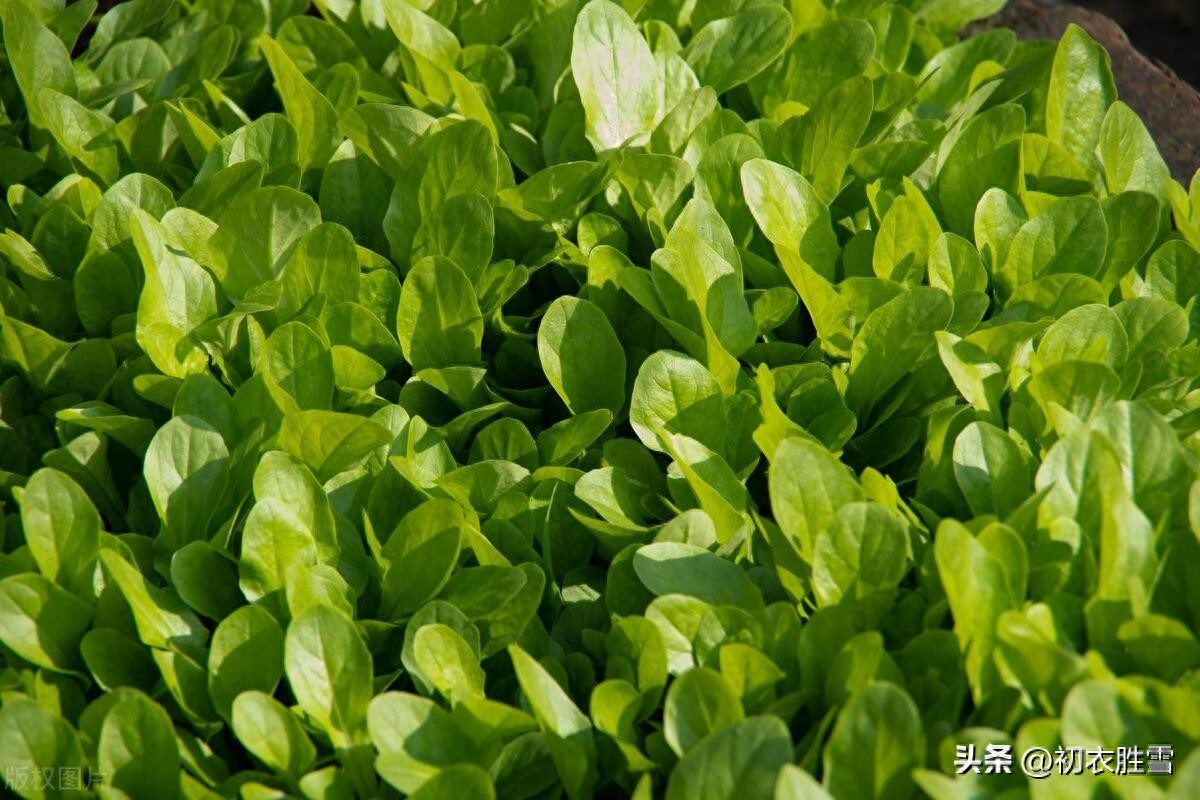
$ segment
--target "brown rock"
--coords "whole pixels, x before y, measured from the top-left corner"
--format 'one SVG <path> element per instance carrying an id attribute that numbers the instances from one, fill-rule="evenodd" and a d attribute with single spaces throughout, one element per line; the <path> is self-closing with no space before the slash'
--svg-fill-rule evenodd
<path id="1" fill-rule="evenodd" d="M 1103 14 L 1073 5 L 1044 5 L 1033 0 L 1012 0 L 1004 11 L 982 24 L 989 27 L 1010 27 L 1023 39 L 1058 39 L 1070 23 L 1077 23 L 1110 52 L 1119 94 L 1142 118 L 1158 144 L 1175 177 L 1186 185 L 1200 167 L 1200 93 L 1163 65 L 1153 62 L 1132 46 L 1126 34 L 1118 24 Z"/>

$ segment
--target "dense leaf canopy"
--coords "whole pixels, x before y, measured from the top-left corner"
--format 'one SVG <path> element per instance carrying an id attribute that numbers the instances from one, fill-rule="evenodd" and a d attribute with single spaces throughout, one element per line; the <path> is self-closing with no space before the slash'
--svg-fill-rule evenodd
<path id="1" fill-rule="evenodd" d="M 1200 182 L 1177 184 L 1137 115 L 1117 98 L 1108 55 L 1078 27 L 1056 42 L 1019 42 L 1010 30 L 959 35 L 1004 0 L 324 0 L 134 0 L 118 3 L 7 0 L 0 3 L 0 498 L 6 515 L 0 564 L 0 767 L 20 797 L 148 800 L 414 798 L 753 800 L 1200 798 Z M 1026 781 L 1018 759 L 1028 749 L 1145 747 L 1173 745 L 1174 775 L 1117 776 L 1114 768 Z M 1009 774 L 957 774 L 956 755 L 1010 745 L 1018 761 Z"/>

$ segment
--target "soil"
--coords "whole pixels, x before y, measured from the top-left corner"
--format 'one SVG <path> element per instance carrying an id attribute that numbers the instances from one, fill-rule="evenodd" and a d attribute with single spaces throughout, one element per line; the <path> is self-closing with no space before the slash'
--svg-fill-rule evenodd
<path id="1" fill-rule="evenodd" d="M 1011 27 L 1023 38 L 1057 39 L 1071 22 L 1077 23 L 1112 54 L 1113 68 L 1120 97 L 1138 112 L 1155 138 L 1175 177 L 1186 185 L 1200 168 L 1200 93 L 1178 75 L 1176 71 L 1200 71 L 1200 50 L 1193 36 L 1200 36 L 1200 4 L 1195 0 L 1144 0 L 1135 4 L 1125 0 L 1080 0 L 1085 3 L 1132 17 L 1131 29 L 1137 30 L 1148 24 L 1143 19 L 1173 20 L 1187 34 L 1186 42 L 1175 42 L 1175 36 L 1159 28 L 1149 28 L 1150 37 L 1138 42 L 1147 50 L 1175 59 L 1171 66 L 1147 56 L 1137 49 L 1121 26 L 1110 17 L 1093 10 L 1052 0 L 1012 0 L 1006 9 L 981 25 Z M 1159 26 L 1173 24 L 1162 20 Z"/>
<path id="2" fill-rule="evenodd" d="M 1197 44 L 1200 33 L 1200 2 L 1194 0 L 1076 0 L 1077 4 L 1104 13 L 1122 26 L 1135 46 L 1150 57 L 1165 63 L 1178 75 L 1193 86 L 1200 87 L 1200 48 Z"/>

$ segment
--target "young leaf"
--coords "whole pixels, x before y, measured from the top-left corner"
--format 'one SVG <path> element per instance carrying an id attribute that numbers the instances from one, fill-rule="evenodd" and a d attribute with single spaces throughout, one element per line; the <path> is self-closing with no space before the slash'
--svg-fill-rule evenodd
<path id="1" fill-rule="evenodd" d="M 11 782 L 14 776 L 54 774 L 59 770 L 78 770 L 82 773 L 87 764 L 78 735 L 68 722 L 31 699 L 15 698 L 5 703 L 0 712 L 0 761 L 5 765 L 9 777 L 5 779 Z M 36 784 L 11 788 L 29 800 L 56 797 L 53 790 L 34 788 Z"/>
<path id="2" fill-rule="evenodd" d="M 147 645 L 164 650 L 177 649 L 181 652 L 194 654 L 201 651 L 209 635 L 203 625 L 171 590 L 160 588 L 148 582 L 143 574 L 119 552 L 105 549 L 101 552 L 100 557 L 106 576 L 112 580 L 129 606 L 141 640 Z"/>
<path id="3" fill-rule="evenodd" d="M 724 728 L 707 737 L 691 748 L 672 772 L 666 791 L 666 800 L 684 800 L 689 797 L 701 800 L 732 800 L 743 797 L 772 797 L 776 778 L 781 768 L 793 758 L 791 738 L 786 727 L 778 717 L 760 716 L 750 718 Z"/>
<path id="4" fill-rule="evenodd" d="M 684 56 L 702 84 L 709 86 L 718 94 L 722 94 L 752 78 L 763 70 L 781 54 L 788 43 L 792 31 L 791 16 L 782 8 L 769 4 L 752 6 L 737 14 L 712 21 L 698 31 L 684 51 Z"/>
<path id="5" fill-rule="evenodd" d="M 571 68 L 585 112 L 587 137 L 597 152 L 615 149 L 638 137 L 650 134 L 660 115 L 657 67 L 649 47 L 628 15 L 619 5 L 603 0 L 591 0 L 580 12 L 574 28 Z"/>
<path id="6" fill-rule="evenodd" d="M 237 697 L 252 690 L 269 693 L 274 691 L 283 673 L 284 632 L 269 613 L 257 606 L 242 606 L 224 619 L 214 630 L 208 660 L 208 689 L 216 711 L 228 721 Z"/>
<path id="7" fill-rule="evenodd" d="M 753 609 L 761 604 L 761 595 L 743 570 L 730 562 L 699 547 L 680 543 L 661 542 L 642 546 L 633 556 L 633 567 L 639 578 L 653 595 L 681 594 L 693 596 L 715 605 L 733 605 Z"/>
<path id="8" fill-rule="evenodd" d="M 333 740 L 337 747 L 348 747 L 365 739 L 368 707 L 372 692 L 373 670 L 369 652 L 353 622 L 340 612 L 329 607 L 318 605 L 308 609 L 293 619 L 286 631 L 284 664 L 289 684 L 307 718 Z"/>
<path id="9" fill-rule="evenodd" d="M 303 75 L 279 43 L 269 37 L 262 37 L 259 42 L 275 80 L 276 86 L 286 111 L 297 132 L 301 170 L 323 167 L 333 154 L 337 144 L 338 117 L 332 105 Z"/>
<path id="10" fill-rule="evenodd" d="M 201 371 L 207 364 L 205 356 L 192 333 L 219 311 L 215 283 L 211 275 L 173 241 L 167 229 L 143 211 L 136 210 L 130 220 L 131 234 L 146 277 L 137 311 L 137 341 L 158 368 L 167 375 L 179 378 Z"/>
<path id="11" fill-rule="evenodd" d="M 466 537 L 467 519 L 460 504 L 448 500 L 431 499 L 406 514 L 384 544 L 382 556 L 387 563 L 382 577 L 380 615 L 385 619 L 393 619 L 409 615 L 435 596 L 448 579 L 458 560 L 460 550 Z"/>
<path id="12" fill-rule="evenodd" d="M 782 530 L 794 542 L 805 561 L 811 563 L 816 537 L 829 523 L 841 506 L 864 499 L 862 489 L 845 467 L 821 445 L 799 438 L 790 438 L 781 442 L 776 451 L 769 474 L 772 507 Z"/>
<path id="13" fill-rule="evenodd" d="M 172 800 L 180 795 L 180 754 L 171 720 L 163 708 L 141 692 L 134 692 L 115 703 L 104 717 L 97 745 L 97 763 L 105 778 L 105 784 L 131 797 L 154 796 Z"/>
<path id="14" fill-rule="evenodd" d="M 1116 101 L 1117 93 L 1108 53 L 1079 26 L 1073 24 L 1068 26 L 1059 43 L 1054 61 L 1047 98 L 1046 128 L 1049 137 L 1062 145 L 1085 164 L 1089 164 L 1100 136 L 1101 125 L 1111 104 Z"/>
<path id="15" fill-rule="evenodd" d="M 864 794 L 870 796 L 888 798 L 909 797 L 913 791 L 911 771 L 920 761 L 917 754 L 924 750 L 925 736 L 918 710 L 909 696 L 892 683 L 880 682 L 867 687 L 851 699 L 839 714 L 824 756 L 825 786 L 834 797 Z M 871 757 L 865 764 L 860 756 L 868 746 Z"/>
<path id="16" fill-rule="evenodd" d="M 480 346 L 483 334 L 483 322 L 475 292 L 468 278 L 454 263 L 443 257 L 425 258 L 412 268 L 402 286 L 398 316 L 398 338 L 406 359 L 416 369 L 446 367 L 477 363 L 480 359 Z"/>
<path id="17" fill-rule="evenodd" d="M 421 673 L 443 697 L 453 704 L 472 698 L 480 699 L 484 697 L 485 674 L 479 664 L 478 654 L 472 650 L 469 644 L 450 627 L 439 624 L 424 625 L 418 630 L 413 642 L 413 658 Z"/>
<path id="18" fill-rule="evenodd" d="M 77 670 L 81 665 L 79 650 L 80 641 L 90 626 L 92 619 L 92 606 L 37 574 L 11 575 L 0 581 L 0 642 L 24 659 L 47 670 L 66 672 Z"/>
<path id="19" fill-rule="evenodd" d="M 543 317 L 538 333 L 538 352 L 543 369 L 552 385 L 571 411 L 576 414 L 605 408 L 616 415 L 625 404 L 625 378 L 626 366 L 624 349 L 603 312 L 595 305 L 585 300 L 563 297 L 552 304 Z"/>
<path id="20" fill-rule="evenodd" d="M 264 764 L 279 773 L 295 779 L 309 771 L 316 757 L 316 749 L 295 716 L 268 694 L 258 691 L 243 691 L 232 703 L 231 725 L 239 740 Z"/>
<path id="21" fill-rule="evenodd" d="M 161 536 L 164 543 L 173 550 L 206 537 L 212 514 L 218 506 L 228 478 L 229 453 L 225 443 L 219 432 L 199 417 L 177 416 L 158 430 L 147 449 L 144 473 L 147 486 L 159 515 L 165 521 Z"/>
<path id="22" fill-rule="evenodd" d="M 517 645 L 511 645 L 508 650 L 519 683 L 547 740 L 551 755 L 568 794 L 573 799 L 590 796 L 596 780 L 596 752 L 590 721 L 575 705 L 547 670 Z"/>
<path id="23" fill-rule="evenodd" d="M 695 745 L 714 733 L 743 719 L 742 705 L 729 685 L 719 672 L 700 666 L 685 673 L 673 682 L 667 694 L 664 715 L 664 731 L 668 742 L 677 755 L 684 756 Z"/>
<path id="24" fill-rule="evenodd" d="M 99 551 L 102 522 L 90 499 L 74 480 L 58 471 L 43 468 L 33 474 L 19 495 L 22 527 L 32 556 L 43 576 L 85 599 L 94 596 L 94 574 Z"/>
<path id="25" fill-rule="evenodd" d="M 6 3 L 2 13 L 5 49 L 12 72 L 30 113 L 30 121 L 39 126 L 45 125 L 37 98 L 43 89 L 50 89 L 68 96 L 77 95 L 77 84 L 69 50 L 57 36 L 40 21 L 26 3 Z"/>

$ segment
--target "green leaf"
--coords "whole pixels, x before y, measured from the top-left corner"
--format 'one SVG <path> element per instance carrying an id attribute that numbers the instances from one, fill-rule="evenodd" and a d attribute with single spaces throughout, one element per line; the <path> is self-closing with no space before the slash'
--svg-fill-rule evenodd
<path id="1" fill-rule="evenodd" d="M 664 714 L 664 731 L 667 741 L 676 754 L 682 757 L 696 745 L 718 731 L 741 722 L 744 718 L 741 703 L 721 673 L 701 666 L 684 673 L 673 682 L 667 693 Z"/>
<path id="2" fill-rule="evenodd" d="M 1069 273 L 1100 277 L 1105 256 L 1108 233 L 1101 205 L 1091 196 L 1058 200 L 1044 213 L 1023 224 L 1012 241 L 1007 260 L 997 274 L 997 282 L 1008 291 L 1045 275 Z"/>
<path id="3" fill-rule="evenodd" d="M 791 119 L 782 126 L 779 133 L 787 157 L 797 171 L 810 180 L 814 189 L 826 203 L 832 203 L 843 187 L 843 179 L 854 153 L 867 129 L 874 105 L 874 90 L 871 81 L 863 75 L 847 80 L 826 94 L 803 116 Z"/>
<path id="4" fill-rule="evenodd" d="M 682 594 L 692 596 L 714 605 L 733 605 L 752 608 L 758 607 L 762 602 L 760 593 L 743 570 L 734 564 L 702 548 L 682 543 L 662 542 L 643 546 L 633 555 L 633 567 L 639 578 L 653 595 Z"/>
<path id="5" fill-rule="evenodd" d="M 862 73 L 867 69 L 876 48 L 874 33 L 870 25 L 862 19 L 843 18 L 809 26 L 793 38 L 779 62 L 779 67 L 764 74 L 752 87 L 762 98 L 760 105 L 766 114 L 773 114 L 782 105 L 789 102 L 798 102 L 810 108 L 831 89 L 846 80 Z"/>
<path id="6" fill-rule="evenodd" d="M 50 89 L 68 96 L 75 96 L 78 90 L 69 50 L 35 15 L 27 3 L 18 2 L 5 5 L 2 16 L 3 21 L 5 49 L 13 75 L 24 98 L 31 122 L 39 126 L 46 126 L 38 98 L 42 89 Z"/>
<path id="7" fill-rule="evenodd" d="M 1099 304 L 1089 304 L 1070 310 L 1046 329 L 1035 351 L 1040 365 L 1048 366 L 1075 361 L 1097 362 L 1116 370 L 1121 369 L 1127 360 L 1128 346 L 1128 337 L 1116 314 L 1106 306 Z"/>
<path id="8" fill-rule="evenodd" d="M 854 340 L 851 355 L 848 386 L 845 393 L 847 406 L 861 421 L 886 393 L 894 387 L 933 346 L 935 332 L 944 328 L 951 320 L 952 302 L 943 292 L 931 288 L 919 287 L 904 293 L 875 310 L 867 317 Z"/>
<path id="9" fill-rule="evenodd" d="M 671 773 L 666 794 L 667 800 L 734 800 L 738 798 L 772 798 L 777 774 L 793 757 L 792 742 L 786 726 L 779 718 L 771 716 L 753 717 L 721 729 L 692 747 Z"/>
<path id="10" fill-rule="evenodd" d="M 935 243 L 942 234 L 939 224 L 921 193 L 913 187 L 913 191 L 895 199 L 881 221 L 874 248 L 873 265 L 875 273 L 882 279 L 909 284 L 918 284 L 922 279 Z"/>
<path id="11" fill-rule="evenodd" d="M 338 474 L 358 466 L 376 449 L 391 442 L 393 437 L 387 429 L 367 418 L 356 415 L 320 410 L 299 410 L 285 414 L 277 442 L 281 448 L 308 466 L 320 481 L 326 481 Z"/>
<path id="12" fill-rule="evenodd" d="M 608 634 L 605 643 L 608 659 L 605 670 L 608 677 L 626 680 L 639 688 L 643 696 L 642 717 L 650 714 L 657 706 L 667 679 L 668 669 L 668 654 L 666 644 L 657 626 L 646 618 L 631 615 L 616 620 Z M 609 591 L 608 596 L 615 606 L 617 599 L 615 592 Z M 690 602 L 684 597 L 684 604 Z"/>
<path id="13" fill-rule="evenodd" d="M 85 600 L 94 596 L 94 574 L 100 547 L 101 519 L 91 501 L 77 483 L 63 473 L 50 469 L 42 469 L 33 474 L 18 496 L 22 527 L 30 552 L 42 575 Z"/>
<path id="14" fill-rule="evenodd" d="M 321 220 L 318 206 L 308 195 L 282 186 L 265 186 L 241 194 L 224 208 L 216 219 L 218 227 L 209 243 L 209 250 L 213 258 L 213 271 L 226 295 L 235 301 L 240 300 L 249 292 L 262 284 L 279 277 L 292 250 L 306 233 L 320 225 Z"/>
<path id="15" fill-rule="evenodd" d="M 424 257 L 441 257 L 455 262 L 477 287 L 492 260 L 495 232 L 494 210 L 488 199 L 479 194 L 462 194 L 448 198 L 441 206 L 440 213 L 424 217 L 415 235 L 413 246 L 413 261 L 419 261 Z"/>
<path id="16" fill-rule="evenodd" d="M 398 318 L 398 338 L 406 359 L 416 369 L 445 367 L 473 364 L 481 360 L 480 349 L 483 333 L 483 322 L 475 292 L 468 277 L 454 263 L 443 257 L 425 258 L 408 273 L 401 290 Z"/>
<path id="17" fill-rule="evenodd" d="M 671 435 L 663 437 L 663 445 L 684 477 L 688 488 L 702 509 L 714 521 L 718 541 L 723 543 L 742 535 L 749 522 L 746 512 L 749 499 L 746 489 L 728 463 L 718 455 L 694 440 L 683 436 Z"/>
<path id="18" fill-rule="evenodd" d="M 772 508 L 781 529 L 792 542 L 805 561 L 811 563 L 817 535 L 825 529 L 841 506 L 864 499 L 863 490 L 850 472 L 824 446 L 799 438 L 788 438 L 778 445 L 769 473 Z"/>
<path id="19" fill-rule="evenodd" d="M 585 300 L 563 297 L 552 304 L 544 316 L 538 330 L 538 351 L 543 370 L 551 384 L 572 413 L 578 414 L 605 408 L 616 415 L 625 404 L 625 353 L 608 319 L 596 305 Z"/>
<path id="20" fill-rule="evenodd" d="M 61 672 L 76 671 L 81 665 L 79 650 L 80 641 L 91 625 L 92 606 L 37 574 L 11 575 L 0 581 L 0 642 L 24 659 L 46 669 Z"/>
<path id="21" fill-rule="evenodd" d="M 283 453 L 271 452 L 263 456 L 254 474 L 254 492 L 256 500 L 245 521 L 239 565 L 240 586 L 248 598 L 256 600 L 284 587 L 287 568 L 296 563 L 312 565 L 335 558 L 337 550 L 335 524 L 328 498 L 309 471 Z"/>
<path id="22" fill-rule="evenodd" d="M 1186 625 L 1176 619 L 1156 614 L 1148 614 L 1123 623 L 1117 636 L 1144 671 L 1157 675 L 1169 682 L 1173 682 L 1189 670 L 1200 664 L 1200 643 Z"/>
<path id="23" fill-rule="evenodd" d="M 439 592 L 457 565 L 460 550 L 466 538 L 467 518 L 460 504 L 447 500 L 433 499 L 418 506 L 403 517 L 397 527 L 385 541 L 382 555 L 387 563 L 382 579 L 380 615 L 386 620 L 410 615 Z"/>
<path id="24" fill-rule="evenodd" d="M 212 514 L 218 506 L 228 479 L 229 453 L 221 434 L 200 417 L 176 416 L 157 431 L 147 450 L 144 471 L 147 487 L 164 526 L 160 538 L 173 550 L 206 537 Z"/>
<path id="25" fill-rule="evenodd" d="M 965 651 L 965 666 L 975 697 L 984 697 L 993 689 L 998 679 L 990 654 L 994 646 L 996 622 L 1002 612 L 1016 608 L 1023 598 L 1028 559 L 1023 541 L 1010 529 L 994 525 L 976 537 L 958 522 L 945 521 L 938 527 L 934 541 L 934 556 L 954 619 L 955 632 Z"/>
<path id="26" fill-rule="evenodd" d="M 433 124 L 434 119 L 415 108 L 381 103 L 363 103 L 345 111 L 339 119 L 340 128 L 363 154 L 369 157 L 392 178 L 403 177 L 415 149 L 411 147 Z"/>
<path id="27" fill-rule="evenodd" d="M 112 135 L 113 121 L 107 117 L 91 110 L 68 95 L 49 88 L 40 88 L 30 105 L 38 108 L 35 117 L 39 118 L 68 157 L 86 174 L 105 186 L 111 186 L 120 177 L 120 162 L 115 140 Z"/>
<path id="28" fill-rule="evenodd" d="M 459 56 L 460 46 L 455 36 L 435 19 L 404 3 L 386 3 L 382 10 L 389 25 L 406 50 L 412 65 L 406 70 L 412 73 L 414 80 L 429 94 L 443 98 L 451 91 L 447 73 L 452 72 Z"/>
<path id="29" fill-rule="evenodd" d="M 125 686 L 146 690 L 151 690 L 160 678 L 159 670 L 147 649 L 134 638 L 112 628 L 96 628 L 86 634 L 80 643 L 81 654 L 87 667 L 100 686 L 111 692 Z"/>
<path id="30" fill-rule="evenodd" d="M 316 749 L 294 715 L 266 692 L 248 690 L 238 695 L 232 704 L 231 725 L 238 738 L 251 753 L 270 769 L 295 779 L 309 771 L 315 761 Z"/>
<path id="31" fill-rule="evenodd" d="M 652 131 L 660 115 L 657 65 L 649 47 L 630 18 L 621 7 L 606 0 L 591 0 L 580 12 L 574 28 L 570 67 L 585 111 L 587 137 L 597 152 L 611 150 Z"/>
<path id="32" fill-rule="evenodd" d="M 111 249 L 130 238 L 129 224 L 134 210 L 139 208 L 159 220 L 175 206 L 174 196 L 169 188 L 151 176 L 137 173 L 123 177 L 107 190 L 94 212 L 89 249 Z"/>
<path id="33" fill-rule="evenodd" d="M 415 800 L 438 800 L 449 797 L 468 797 L 489 800 L 496 798 L 496 791 L 489 773 L 478 766 L 464 764 L 451 766 L 440 771 L 429 780 L 423 783 L 419 789 L 409 796 Z"/>
<path id="34" fill-rule="evenodd" d="M 291 689 L 308 720 L 326 734 L 339 747 L 347 747 L 360 742 L 366 735 L 367 710 L 372 694 L 373 670 L 369 652 L 354 623 L 340 612 L 326 606 L 318 605 L 309 608 L 293 619 L 288 626 L 285 639 L 284 667 Z"/>
<path id="35" fill-rule="evenodd" d="M 744 353 L 753 343 L 757 329 L 744 294 L 741 260 L 723 221 L 714 207 L 703 201 L 693 200 L 685 208 L 668 235 L 665 246 L 654 253 L 651 260 L 651 278 L 666 316 L 675 324 L 686 328 L 695 338 L 686 335 L 681 340 L 694 356 L 704 358 L 710 369 L 726 387 L 731 387 L 734 358 Z M 689 345 L 690 341 L 703 342 L 701 346 Z"/>
<path id="36" fill-rule="evenodd" d="M 1148 130 L 1132 109 L 1120 100 L 1110 106 L 1101 126 L 1097 152 L 1102 165 L 1106 186 L 1111 193 L 1142 191 L 1155 196 L 1162 202 L 1166 203 L 1165 188 L 1169 179 L 1169 170 Z"/>
<path id="37" fill-rule="evenodd" d="M 635 687 L 623 680 L 606 680 L 596 686 L 592 693 L 590 705 L 591 716 L 597 729 L 611 737 L 621 751 L 631 771 L 642 771 L 653 768 L 653 763 L 640 751 L 635 724 L 636 716 L 641 704 L 641 696 Z"/>
<path id="38" fill-rule="evenodd" d="M 984 415 L 992 415 L 998 412 L 1004 388 L 1003 382 L 1004 374 L 999 365 L 987 360 L 987 355 L 979 348 L 949 332 L 937 331 L 935 335 L 941 360 L 959 392 L 967 402 Z"/>
<path id="39" fill-rule="evenodd" d="M 141 641 L 152 647 L 194 654 L 200 652 L 207 638 L 207 631 L 199 620 L 183 603 L 174 592 L 156 586 L 147 581 L 144 575 L 119 552 L 105 549 L 99 555 L 107 578 L 112 580 L 129 606 Z"/>
<path id="40" fill-rule="evenodd" d="M 471 738 L 462 730 L 450 713 L 432 701 L 412 694 L 397 692 L 387 692 L 374 697 L 369 706 L 369 725 L 371 740 L 380 754 L 377 765 L 384 778 L 394 785 L 420 777 L 420 771 L 414 776 L 412 766 L 444 767 L 459 763 L 470 763 L 475 755 Z M 401 768 L 396 770 L 398 780 L 394 781 L 391 776 L 393 764 Z M 404 786 L 397 786 L 403 790 L 412 791 Z"/>
<path id="41" fill-rule="evenodd" d="M 284 632 L 269 613 L 257 606 L 242 606 L 222 620 L 214 631 L 208 658 L 208 689 L 216 710 L 225 719 L 230 719 L 237 697 L 252 690 L 269 694 L 274 691 L 283 673 Z"/>
<path id="42" fill-rule="evenodd" d="M 810 268 L 826 279 L 832 279 L 839 248 L 833 231 L 829 210 L 816 191 L 802 176 L 784 166 L 762 159 L 754 159 L 743 164 L 741 177 L 747 203 L 759 227 L 770 242 L 776 246 L 794 252 Z M 812 293 L 806 291 L 806 283 L 789 273 L 788 277 L 807 304 Z M 788 265 L 784 264 L 784 270 L 788 273 Z"/>
<path id="43" fill-rule="evenodd" d="M 478 655 L 463 638 L 450 627 L 436 623 L 422 626 L 417 632 L 413 642 L 413 658 L 421 673 L 443 697 L 453 704 L 472 698 L 483 698 L 485 675 L 479 663 Z"/>
<path id="44" fill-rule="evenodd" d="M 854 502 L 841 506 L 816 540 L 813 555 L 813 590 L 823 606 L 836 605 L 844 599 L 861 599 L 897 586 L 908 568 L 907 551 L 909 544 L 903 523 L 877 503 Z"/>
<path id="45" fill-rule="evenodd" d="M 824 754 L 825 786 L 833 797 L 868 796 L 882 798 L 905 798 L 913 796 L 915 788 L 910 771 L 922 763 L 920 755 L 925 750 L 925 736 L 917 707 L 905 692 L 891 683 L 881 682 L 869 686 L 853 697 L 839 714 Z"/>
<path id="46" fill-rule="evenodd" d="M 218 303 L 214 278 L 186 252 L 172 232 L 139 209 L 130 217 L 130 231 L 145 273 L 145 280 L 137 310 L 137 342 L 164 374 L 179 378 L 202 371 L 208 363 L 194 332 L 205 322 L 217 314 Z"/>
<path id="47" fill-rule="evenodd" d="M 743 707 L 752 711 L 767 708 L 776 697 L 775 685 L 786 678 L 786 674 L 776 666 L 770 658 L 751 645 L 738 642 L 722 644 L 717 654 L 721 674 L 734 689 Z"/>
<path id="48" fill-rule="evenodd" d="M 278 390 L 272 395 L 285 411 L 302 410 L 328 410 L 332 403 L 335 379 L 332 356 L 325 340 L 311 327 L 298 321 L 292 321 L 277 328 L 266 341 L 263 356 L 262 372 L 270 388 Z"/>
<path id="49" fill-rule="evenodd" d="M 613 420 L 613 414 L 606 409 L 598 409 L 574 416 L 547 428 L 537 435 L 537 445 L 540 461 L 544 466 L 562 466 L 572 463 L 582 456 L 610 426 Z"/>
<path id="50" fill-rule="evenodd" d="M 546 669 L 518 646 L 512 645 L 508 649 L 519 684 L 544 734 L 557 770 L 569 797 L 578 798 L 589 796 L 596 781 L 596 750 L 590 721 L 574 704 L 569 697 Z"/>
<path id="51" fill-rule="evenodd" d="M 754 77 L 762 71 L 784 51 L 792 32 L 791 17 L 783 8 L 768 4 L 752 6 L 735 15 L 713 20 L 700 29 L 689 43 L 683 54 L 702 84 L 709 86 L 718 94 L 722 94 Z"/>
<path id="52" fill-rule="evenodd" d="M 957 33 L 969 23 L 992 16 L 1004 8 L 1006 0 L 931 0 L 919 6 L 918 18 L 935 30 L 952 34 Z"/>
<path id="53" fill-rule="evenodd" d="M 311 229 L 299 239 L 285 257 L 279 270 L 280 297 L 276 312 L 282 321 L 302 312 L 306 304 L 319 295 L 324 297 L 326 304 L 330 306 L 357 300 L 359 293 L 360 266 L 354 240 L 349 230 L 338 225 L 326 222 Z"/>
<path id="54" fill-rule="evenodd" d="M 304 76 L 279 43 L 269 37 L 263 36 L 258 41 L 275 80 L 276 87 L 288 116 L 297 131 L 301 170 L 323 167 L 333 154 L 337 144 L 338 117 L 332 105 Z"/>
<path id="55" fill-rule="evenodd" d="M 964 236 L 971 235 L 977 206 L 990 189 L 1000 189 L 1014 196 L 1018 194 L 1020 174 L 1021 136 L 1025 126 L 1025 115 L 1022 107 L 1012 104 L 1002 104 L 986 111 L 968 121 L 957 138 L 948 139 L 948 148 L 938 176 L 938 198 L 949 230 Z"/>
<path id="56" fill-rule="evenodd" d="M 97 762 L 106 786 L 123 792 L 130 797 L 151 796 L 173 798 L 180 796 L 181 758 L 171 720 L 164 709 L 142 693 L 134 692 L 117 701 L 105 715 L 97 745 Z"/>
<path id="57" fill-rule="evenodd" d="M 87 763 L 78 736 L 69 723 L 31 699 L 15 698 L 6 702 L 0 713 L 0 761 L 5 765 L 6 779 L 14 793 L 26 800 L 45 800 L 70 795 L 52 786 L 45 786 L 36 780 L 21 781 L 20 777 L 44 775 L 43 770 L 49 770 L 51 774 L 63 774 L 57 771 L 78 770 L 82 773 Z"/>
<path id="58" fill-rule="evenodd" d="M 786 764 L 780 772 L 775 791 L 774 800 L 831 800 L 831 795 L 808 773 L 794 764 Z"/>
<path id="59" fill-rule="evenodd" d="M 1090 164 L 1099 139 L 1101 126 L 1108 110 L 1118 96 L 1108 53 L 1077 25 L 1070 24 L 1060 40 L 1055 56 L 1046 101 L 1046 130 L 1050 139 L 1059 143 L 1084 164 Z"/>
<path id="60" fill-rule="evenodd" d="M 1032 477 L 1025 458 L 1017 444 L 1003 431 L 988 423 L 976 422 L 968 426 L 956 439 L 954 447 L 954 471 L 958 484 L 973 512 L 978 515 L 994 514 L 1003 519 L 1011 515 L 1031 493 Z"/>

